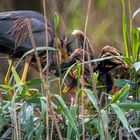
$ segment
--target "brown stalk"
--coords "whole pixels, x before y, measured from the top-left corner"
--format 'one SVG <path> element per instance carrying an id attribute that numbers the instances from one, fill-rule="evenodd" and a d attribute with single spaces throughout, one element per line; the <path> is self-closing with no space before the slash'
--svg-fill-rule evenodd
<path id="1" fill-rule="evenodd" d="M 10 127 L 11 127 L 16 130 L 15 126 L 10 124 L 5 124 Z M 17 130 L 22 132 L 22 133 L 26 134 L 26 132 L 25 131 L 21 129 L 17 129 Z"/>
<path id="2" fill-rule="evenodd" d="M 45 87 L 46 95 L 46 121 L 47 135 L 46 140 L 50 140 L 49 137 L 49 133 L 50 135 L 49 130 L 49 122 L 48 124 L 49 120 L 49 113 L 47 108 L 50 108 L 52 114 L 54 119 L 54 123 L 58 134 L 59 139 L 62 140 L 63 140 L 61 132 L 57 123 L 57 119 L 56 118 L 55 113 L 51 104 L 51 102 L 49 96 L 50 91 L 49 91 L 48 87 L 49 87 L 47 82 L 48 80 L 48 72 L 49 74 L 48 68 L 46 74 L 46 79 L 47 87 Z M 46 46 L 48 46 L 48 31 L 47 33 L 48 29 L 47 23 L 46 8 L 46 4 L 45 0 L 43 0 L 43 9 L 45 22 L 46 36 Z M 46 60 L 46 65 L 50 64 L 49 63 L 48 60 L 49 62 L 48 53 L 48 48 L 46 51 L 46 57 L 47 55 Z"/>
<path id="3" fill-rule="evenodd" d="M 43 75 L 41 64 L 38 53 L 36 49 L 36 47 L 32 31 L 31 26 L 29 19 L 26 20 L 27 24 L 27 27 L 29 32 L 29 36 L 31 40 L 32 46 L 34 50 L 36 59 L 37 61 L 38 66 L 40 75 L 40 78 L 44 80 Z M 49 107 L 51 111 L 54 118 L 55 124 L 58 134 L 60 140 L 62 140 L 62 136 L 56 120 L 55 114 L 53 109 L 51 105 L 50 99 L 49 98 L 48 93 L 47 91 L 46 97 L 47 95 L 47 99 L 46 104 L 48 104 L 47 108 Z M 49 134 L 48 132 L 47 137 L 46 139 L 49 140 Z M 47 131 L 49 132 L 49 127 L 47 124 L 47 129 L 48 127 Z M 44 87 L 45 87 L 43 84 L 42 90 L 44 91 Z M 49 91 L 48 88 L 46 88 L 47 90 L 48 92 Z M 46 114 L 47 116 L 48 119 L 48 115 L 47 114 L 49 113 Z M 46 112 L 49 110 L 47 109 L 46 109 L 47 111 Z"/>
<path id="4" fill-rule="evenodd" d="M 14 91 L 14 95 L 12 99 L 12 105 L 11 116 L 12 116 L 14 117 L 10 119 L 12 119 L 12 123 L 14 127 L 15 128 L 13 134 L 14 132 L 13 136 L 15 140 L 18 140 L 19 138 L 18 128 L 17 119 L 16 109 L 15 100 L 16 94 Z"/>
<path id="5" fill-rule="evenodd" d="M 123 136 L 122 129 L 120 126 L 119 133 L 119 140 L 123 140 Z"/>
<path id="6" fill-rule="evenodd" d="M 33 48 L 34 50 L 35 56 L 39 70 L 41 80 L 42 78 L 43 80 L 43 74 L 41 64 L 38 53 L 36 49 L 36 45 L 35 42 L 32 31 L 30 21 L 29 19 L 26 19 L 27 26 L 29 33 L 30 40 Z"/>
<path id="7" fill-rule="evenodd" d="M 83 130 L 82 135 L 82 139 L 85 140 L 85 134 L 84 119 L 84 97 L 83 93 L 84 95 L 84 90 L 83 90 L 84 88 L 84 77 L 83 79 L 84 75 L 84 65 L 85 61 L 84 59 L 85 55 L 85 51 L 84 51 L 83 52 L 83 59 L 82 64 L 83 62 L 82 67 L 82 91 L 83 89 L 82 93 L 83 91 L 82 95 L 82 128 Z M 87 27 L 88 23 L 89 11 L 90 10 L 91 0 L 89 0 L 88 5 L 86 19 L 84 33 L 86 36 Z M 105 130 L 102 119 L 100 107 L 99 109 L 99 115 L 100 113 L 99 118 L 103 129 L 105 140 L 107 137 L 105 131 Z M 86 37 L 84 37 L 84 44 L 83 49 L 85 50 L 86 49 L 86 45 L 87 45 L 86 42 L 87 41 L 88 41 L 87 43 L 89 43 L 89 42 Z M 93 79 L 92 82 L 93 92 L 94 90 L 96 94 L 96 87 L 93 82 Z M 89 63 L 90 70 L 90 74 L 92 74 L 91 67 L 91 63 L 89 62 Z M 89 54 L 89 49 L 93 49 L 91 48 L 87 48 L 88 53 Z M 90 62 L 90 58 L 88 54 L 88 59 L 89 59 L 88 62 L 89 60 Z M 98 98 L 95 94 L 97 100 L 98 102 Z"/>
<path id="8" fill-rule="evenodd" d="M 85 133 L 84 118 L 84 65 L 85 59 L 84 61 L 85 56 L 85 52 L 84 50 L 83 53 L 83 57 L 82 72 L 82 139 L 85 140 Z M 87 27 L 88 21 L 89 11 L 91 3 L 91 0 L 89 0 L 88 5 L 86 17 L 85 25 L 84 32 L 86 36 L 86 34 Z M 84 36 L 84 44 L 83 48 L 85 51 L 86 48 L 86 39 Z"/>
<path id="9" fill-rule="evenodd" d="M 49 93 L 49 89 L 47 88 L 49 87 L 47 82 L 48 80 L 47 81 L 48 73 L 48 69 L 46 69 L 46 78 L 45 76 L 46 82 L 48 87 L 47 87 L 45 88 L 46 96 L 46 130 L 47 128 L 46 133 L 46 140 L 49 140 L 49 116 L 48 118 L 49 115 L 47 107 L 48 109 L 49 107 L 49 99 L 48 95 Z M 48 42 L 48 31 L 47 33 L 48 28 L 47 23 L 46 8 L 46 4 L 45 0 L 41 1 L 43 2 L 43 10 L 45 22 L 46 37 L 46 67 L 47 67 L 49 63 L 48 62 L 48 48 L 47 50 Z"/>

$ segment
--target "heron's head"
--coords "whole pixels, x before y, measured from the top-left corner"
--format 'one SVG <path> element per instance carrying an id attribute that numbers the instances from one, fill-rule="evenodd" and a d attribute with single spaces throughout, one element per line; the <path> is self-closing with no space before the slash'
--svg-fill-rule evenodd
<path id="1" fill-rule="evenodd" d="M 90 56 L 89 55 L 90 60 L 96 59 L 95 58 L 95 54 L 93 46 L 91 42 L 84 32 L 83 32 L 79 30 L 75 30 L 72 32 L 72 36 L 73 34 L 76 38 L 76 42 L 79 49 L 84 49 L 84 51 L 88 52 Z"/>
<path id="2" fill-rule="evenodd" d="M 82 31 L 78 30 L 74 30 L 72 33 L 72 36 L 73 34 L 76 38 L 76 42 L 78 46 L 78 48 L 83 49 L 84 43 L 84 38 L 86 37 L 84 33 Z"/>
<path id="3" fill-rule="evenodd" d="M 105 46 L 101 51 L 100 56 L 99 54 L 99 58 L 103 58 L 103 60 L 98 62 L 96 68 L 96 70 L 101 71 L 103 74 L 111 70 L 117 66 L 120 65 L 124 64 L 124 63 L 121 59 L 117 58 L 117 56 L 121 56 L 120 52 L 116 48 L 109 46 Z M 108 57 L 112 57 L 108 59 L 105 58 Z"/>
<path id="4" fill-rule="evenodd" d="M 114 82 L 114 77 L 115 79 L 119 78 L 121 79 L 128 78 L 129 76 L 129 67 L 119 58 L 117 57 L 122 55 L 121 54 L 116 48 L 109 46 L 105 46 L 101 51 L 100 56 L 99 54 L 99 58 L 102 58 L 103 60 L 98 62 L 96 68 L 95 68 L 99 73 L 99 74 L 98 78 L 99 82 L 104 83 L 106 86 L 106 92 L 112 91 L 110 90 L 112 89 Z M 103 59 L 106 57 L 112 57 L 108 59 Z"/>
<path id="5" fill-rule="evenodd" d="M 106 45 L 108 46 L 103 47 L 102 49 L 99 57 L 114 56 L 112 55 L 116 56 L 120 56 L 121 54 L 119 50 L 113 47 Z"/>

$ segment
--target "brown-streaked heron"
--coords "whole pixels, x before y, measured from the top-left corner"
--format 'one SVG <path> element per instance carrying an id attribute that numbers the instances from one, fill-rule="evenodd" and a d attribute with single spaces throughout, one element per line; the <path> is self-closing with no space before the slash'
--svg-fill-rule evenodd
<path id="1" fill-rule="evenodd" d="M 28 30 L 27 23 L 27 19 L 30 23 L 31 29 L 35 44 L 36 47 L 43 47 L 47 45 L 53 48 L 54 48 L 54 38 L 53 29 L 48 20 L 47 23 L 47 36 L 48 44 L 46 44 L 46 35 L 45 20 L 43 15 L 37 12 L 33 11 L 28 11 L 24 10 L 26 11 L 19 11 L 1 12 L 0 15 L 0 52 L 9 55 L 9 56 L 12 60 L 17 58 L 21 58 L 26 52 L 34 48 L 31 46 L 33 45 L 30 38 L 30 34 Z M 23 71 L 22 80 L 24 83 L 26 80 L 27 70 L 30 62 L 36 62 L 35 55 L 32 53 L 26 57 L 26 62 L 25 67 Z M 48 57 L 49 61 L 48 68 L 52 68 L 56 67 L 56 55 L 53 55 L 57 52 L 50 51 Z M 38 52 L 38 53 L 41 63 L 42 68 L 44 68 L 46 64 L 46 50 L 42 50 Z M 11 60 L 10 65 L 8 71 L 5 78 L 5 82 L 7 85 L 9 81 L 9 77 L 11 66 L 14 63 Z M 38 67 L 36 66 L 33 64 L 34 67 Z"/>

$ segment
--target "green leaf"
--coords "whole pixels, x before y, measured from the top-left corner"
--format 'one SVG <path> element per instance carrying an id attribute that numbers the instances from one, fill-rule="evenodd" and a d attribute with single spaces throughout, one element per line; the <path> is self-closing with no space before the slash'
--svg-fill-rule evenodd
<path id="1" fill-rule="evenodd" d="M 22 85 L 24 86 L 19 87 L 19 92 L 23 95 L 21 96 L 26 96 L 26 95 L 28 91 L 28 89 L 26 85 Z"/>
<path id="2" fill-rule="evenodd" d="M 19 122 L 21 126 L 20 125 L 21 129 L 22 129 L 26 131 L 27 135 L 27 139 L 32 140 L 33 140 L 34 132 L 34 128 L 33 113 L 33 106 L 28 104 L 29 103 L 25 103 L 22 107 L 20 112 L 19 115 Z"/>
<path id="3" fill-rule="evenodd" d="M 79 63 L 78 62 L 76 66 L 77 70 L 77 74 L 78 84 L 77 83 L 78 90 L 80 86 L 80 82 L 81 72 L 81 67 Z"/>
<path id="4" fill-rule="evenodd" d="M 78 107 L 77 105 L 74 105 L 70 107 L 70 112 L 74 120 L 76 120 L 76 115 Z"/>
<path id="5" fill-rule="evenodd" d="M 16 82 L 17 83 L 21 81 L 19 76 L 15 69 L 16 68 L 12 66 L 12 70 L 11 68 L 12 72 L 12 73 Z"/>
<path id="6" fill-rule="evenodd" d="M 62 89 L 64 82 L 71 69 L 76 65 L 76 63 L 72 65 L 67 69 L 67 70 L 62 80 L 61 85 L 61 89 Z"/>
<path id="7" fill-rule="evenodd" d="M 126 109 L 130 109 L 139 110 L 140 112 L 140 103 L 134 102 L 127 101 L 129 102 L 117 103 L 117 105 L 121 108 Z"/>
<path id="8" fill-rule="evenodd" d="M 138 27 L 137 28 L 140 32 L 140 27 Z"/>
<path id="9" fill-rule="evenodd" d="M 46 103 L 45 99 L 46 101 L 46 96 L 45 98 L 44 96 L 45 100 L 42 98 L 40 98 L 41 106 L 41 113 L 40 117 L 41 119 L 45 118 L 46 112 L 46 110 L 49 108 L 46 108 Z"/>
<path id="10" fill-rule="evenodd" d="M 57 100 L 58 101 L 61 108 L 66 118 L 69 122 L 69 123 L 71 126 L 76 132 L 78 137 L 80 136 L 79 133 L 78 129 L 75 123 L 75 120 L 72 115 L 65 103 L 64 100 L 58 95 L 56 94 L 54 95 Z"/>
<path id="11" fill-rule="evenodd" d="M 26 84 L 28 87 L 37 86 L 35 85 L 40 85 L 44 82 L 40 79 L 33 79 L 31 80 L 26 82 Z"/>
<path id="12" fill-rule="evenodd" d="M 140 8 L 138 8 L 133 14 L 132 19 L 139 13 L 140 13 Z"/>
<path id="13" fill-rule="evenodd" d="M 122 60 L 129 65 L 131 65 L 133 63 L 131 59 L 132 58 L 124 57 L 123 56 Z"/>
<path id="14" fill-rule="evenodd" d="M 130 88 L 130 86 L 131 85 L 127 84 L 125 86 L 115 93 L 115 96 L 114 94 L 110 103 L 115 103 L 119 100 L 124 97 L 124 96 Z"/>
<path id="15" fill-rule="evenodd" d="M 137 72 L 138 71 L 140 70 L 140 62 L 137 62 L 133 64 L 133 66 Z"/>
<path id="16" fill-rule="evenodd" d="M 94 106 L 99 113 L 99 109 L 98 105 L 97 100 L 93 92 L 89 89 L 85 89 L 85 91 L 87 94 L 87 95 Z"/>
<path id="17" fill-rule="evenodd" d="M 137 61 L 137 56 L 139 49 L 139 32 L 138 28 L 137 28 L 133 30 L 132 35 L 132 54 L 133 62 Z"/>
<path id="18" fill-rule="evenodd" d="M 119 106 L 115 104 L 111 104 L 111 106 L 116 114 L 117 114 L 117 116 L 120 120 L 124 126 L 126 129 L 127 127 L 128 132 L 129 131 L 129 127 L 127 126 L 129 125 L 124 114 L 124 113 Z"/>
<path id="19" fill-rule="evenodd" d="M 128 41 L 128 37 L 127 24 L 126 15 L 125 8 L 125 4 L 124 0 L 122 0 L 122 11 L 123 9 L 122 14 L 122 29 L 124 42 L 126 54 L 126 57 L 129 57 L 130 56 L 129 52 Z"/>
<path id="20" fill-rule="evenodd" d="M 33 106 L 29 105 L 31 106 L 27 106 L 26 111 L 26 122 L 27 126 L 26 124 L 27 128 L 27 131 L 28 139 L 33 140 L 34 130 L 33 132 L 34 128 L 33 115 Z"/>
<path id="21" fill-rule="evenodd" d="M 40 100 L 42 99 L 40 99 L 43 95 L 43 94 L 39 92 L 35 92 L 34 94 L 33 92 L 31 97 L 28 97 L 27 101 L 29 102 L 27 103 L 33 103 L 38 105 L 41 106 L 41 101 Z"/>
<path id="22" fill-rule="evenodd" d="M 55 12 L 54 15 L 54 29 L 57 29 L 59 22 L 59 16 L 57 12 Z"/>
<path id="23" fill-rule="evenodd" d="M 76 121 L 76 115 L 78 107 L 77 105 L 73 105 L 72 107 L 71 105 L 70 112 L 74 120 Z M 73 132 L 72 134 L 73 131 L 71 126 L 69 122 L 67 130 L 67 138 L 68 140 L 73 139 Z"/>
<path id="24" fill-rule="evenodd" d="M 6 118 L 5 118 L 3 113 L 4 111 L 2 107 L 0 107 L 0 134 L 2 130 L 3 132 L 3 129 L 6 124 Z"/>
<path id="25" fill-rule="evenodd" d="M 115 79 L 114 81 L 114 85 L 117 87 L 122 88 L 123 87 L 127 84 L 128 84 L 134 87 L 135 86 L 135 82 L 130 80 L 122 79 Z"/>
<path id="26" fill-rule="evenodd" d="M 39 120 L 35 128 L 35 135 L 34 139 L 37 140 L 38 140 L 42 139 L 42 135 L 44 128 L 44 126 Z"/>
<path id="27" fill-rule="evenodd" d="M 98 82 L 98 74 L 94 72 L 92 76 L 93 82 L 95 84 L 99 83 Z"/>
<path id="28" fill-rule="evenodd" d="M 7 85 L 0 85 L 1 88 L 6 90 L 10 90 L 12 87 L 13 86 Z"/>
<path id="29" fill-rule="evenodd" d="M 19 93 L 23 96 L 21 97 L 28 95 L 30 95 L 28 89 L 28 88 L 25 84 L 21 82 L 17 82 L 13 87 L 15 89 L 16 93 L 18 92 Z"/>
<path id="30" fill-rule="evenodd" d="M 108 121 L 108 116 L 106 110 L 103 110 L 102 108 L 101 112 L 102 120 L 104 129 L 107 133 L 108 127 L 108 122 L 107 119 Z"/>
<path id="31" fill-rule="evenodd" d="M 56 49 L 52 47 L 46 46 L 42 47 L 44 46 L 40 47 L 42 46 L 37 46 L 36 49 L 38 51 L 46 51 L 44 50 L 49 51 L 56 51 Z M 15 68 L 17 68 L 20 62 L 28 55 L 34 52 L 36 50 L 32 49 L 30 50 L 25 53 L 24 54 L 20 59 L 16 65 Z"/>

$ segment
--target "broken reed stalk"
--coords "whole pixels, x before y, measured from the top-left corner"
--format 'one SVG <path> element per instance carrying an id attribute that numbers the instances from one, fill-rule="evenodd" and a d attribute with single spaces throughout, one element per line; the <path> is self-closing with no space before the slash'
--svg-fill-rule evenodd
<path id="1" fill-rule="evenodd" d="M 48 46 L 47 48 L 48 44 L 48 31 L 47 33 L 48 28 L 47 23 L 46 8 L 46 4 L 45 0 L 43 0 L 42 3 L 43 7 L 43 11 L 45 22 L 45 27 L 46 33 L 45 31 L 46 35 L 46 64 L 48 67 L 49 62 L 48 64 Z M 48 96 L 49 92 L 49 90 L 46 86 L 45 90 L 46 96 L 46 140 L 49 140 L 49 115 L 47 107 L 48 109 L 49 107 L 49 94 Z M 47 87 L 49 85 L 48 84 L 47 81 L 48 83 L 48 78 L 47 80 L 48 76 L 48 69 L 46 69 L 46 74 L 45 81 L 47 84 Z"/>
<path id="2" fill-rule="evenodd" d="M 82 128 L 83 130 L 82 135 L 82 139 L 85 140 L 85 134 L 84 119 L 84 65 L 85 61 L 84 59 L 85 55 L 85 51 L 83 51 L 83 59 L 82 64 L 83 62 L 82 67 Z M 87 27 L 88 23 L 89 12 L 91 3 L 91 0 L 89 0 L 88 5 L 86 17 L 84 32 L 85 35 L 86 36 Z M 99 107 L 99 112 L 97 112 L 101 115 L 99 115 L 100 123 L 101 123 L 104 134 L 104 138 L 106 139 L 105 129 L 103 123 L 102 118 L 101 114 L 102 116 L 101 111 Z M 86 43 L 87 38 L 85 37 L 84 38 L 84 44 L 83 49 L 85 50 L 87 44 Z M 92 81 L 92 87 L 95 92 L 96 95 L 96 88 L 93 82 L 93 79 Z M 92 74 L 91 69 L 91 62 L 89 62 L 90 72 L 90 74 Z M 99 102 L 98 99 L 99 98 L 95 95 L 97 102 Z M 88 51 L 88 58 L 89 60 L 87 61 L 90 61 L 89 53 Z M 89 47 L 88 50 L 89 51 Z"/>
<path id="3" fill-rule="evenodd" d="M 14 127 L 15 125 L 15 128 L 13 132 L 14 134 L 14 139 L 17 140 L 19 139 L 18 126 L 17 120 L 16 107 L 15 100 L 16 94 L 14 91 L 14 95 L 12 101 L 12 105 L 11 116 L 13 116 L 12 121 Z"/>
<path id="4" fill-rule="evenodd" d="M 15 125 L 7 124 L 9 123 L 5 124 L 9 127 L 10 127 L 16 130 L 16 126 Z M 26 134 L 26 131 L 23 130 L 18 128 L 18 130 L 17 128 L 18 132 L 22 132 L 22 133 Z"/>
<path id="5" fill-rule="evenodd" d="M 62 140 L 63 140 L 62 135 L 57 122 L 57 117 L 56 119 L 55 113 L 51 104 L 51 101 L 49 95 L 50 90 L 49 92 L 48 75 L 49 71 L 48 70 L 50 69 L 47 69 L 45 81 L 47 85 L 47 88 L 45 85 L 44 89 L 45 87 L 46 97 L 46 126 L 47 130 L 46 135 L 46 137 L 47 135 L 46 140 L 50 140 L 51 136 L 50 134 L 52 133 L 49 133 L 49 113 L 47 108 L 50 108 L 51 111 L 54 119 L 54 123 L 58 134 L 59 139 Z M 46 51 L 46 63 L 47 67 L 49 63 L 48 59 L 49 61 L 48 55 L 49 57 L 48 50 L 48 31 L 47 33 L 48 29 L 47 22 L 46 7 L 46 3 L 45 0 L 42 1 L 43 5 L 43 10 L 45 22 L 46 38 L 46 48 L 47 46 Z M 50 135 L 50 137 L 48 136 Z"/>
<path id="6" fill-rule="evenodd" d="M 43 73 L 42 69 L 41 64 L 38 53 L 36 49 L 36 46 L 35 41 L 33 35 L 31 26 L 30 21 L 29 19 L 26 19 L 27 26 L 28 30 L 31 43 L 34 50 L 35 56 L 39 70 L 41 80 L 42 78 L 43 80 Z"/>
<path id="7" fill-rule="evenodd" d="M 82 139 L 85 140 L 85 133 L 84 118 L 84 63 L 85 59 L 84 61 L 85 56 L 85 52 L 84 50 L 83 53 L 83 57 L 82 72 Z M 87 11 L 85 24 L 84 33 L 86 35 L 87 26 L 88 22 L 88 18 L 90 6 L 91 4 L 91 0 L 89 0 L 88 5 Z M 83 48 L 85 51 L 86 44 L 86 39 L 84 36 L 84 44 Z"/>
<path id="8" fill-rule="evenodd" d="M 26 21 L 29 33 L 29 35 L 33 49 L 34 49 L 35 55 L 37 61 L 38 69 L 39 67 L 40 78 L 43 79 L 43 80 L 44 81 L 43 72 L 42 69 L 41 64 L 38 53 L 36 49 L 36 45 L 34 39 L 31 27 L 30 21 L 27 19 Z M 58 125 L 57 122 L 54 111 L 52 107 L 48 93 L 46 94 L 47 98 L 46 104 L 49 105 L 46 107 L 50 108 L 51 111 L 53 116 L 57 132 L 58 132 L 59 139 L 62 140 L 62 136 Z M 47 132 L 48 130 L 46 139 L 49 140 L 49 132 L 48 134 L 49 130 L 49 126 L 48 123 L 46 127 L 47 127 Z M 46 114 L 47 112 L 46 116 L 47 114 L 46 118 L 47 116 L 47 122 L 48 120 L 49 119 L 47 113 L 48 115 L 47 111 L 48 113 L 48 109 L 46 109 Z M 42 86 L 42 91 L 46 90 L 44 89 L 45 85 Z M 45 83 L 43 82 L 43 84 Z"/>

